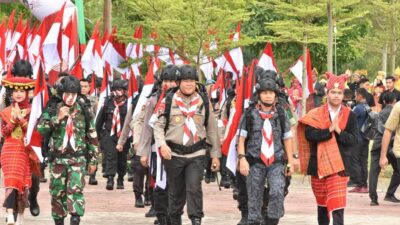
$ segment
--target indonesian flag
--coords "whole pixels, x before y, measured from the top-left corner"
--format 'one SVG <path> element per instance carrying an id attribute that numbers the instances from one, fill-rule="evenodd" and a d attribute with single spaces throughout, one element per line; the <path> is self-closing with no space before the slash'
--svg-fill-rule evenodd
<path id="1" fill-rule="evenodd" d="M 5 34 L 4 19 L 3 21 L 0 25 L 0 71 L 1 75 L 5 70 L 6 58 L 5 52 L 6 42 Z"/>
<path id="2" fill-rule="evenodd" d="M 10 51 L 11 50 L 12 38 L 14 31 L 14 19 L 16 10 L 14 9 L 11 14 L 9 19 L 8 24 L 5 35 L 6 40 L 5 45 L 6 45 L 5 48 L 6 51 Z"/>
<path id="3" fill-rule="evenodd" d="M 166 63 L 166 65 L 174 65 L 178 66 L 188 64 L 188 62 L 181 59 L 181 58 L 178 54 L 174 53 L 171 49 L 162 47 L 159 50 L 158 58 Z"/>
<path id="4" fill-rule="evenodd" d="M 30 115 L 26 136 L 25 145 L 31 147 L 34 151 L 40 161 L 43 162 L 43 158 L 41 150 L 41 136 L 39 132 L 35 129 L 37 122 L 41 115 L 43 110 L 49 99 L 47 86 L 46 84 L 45 77 L 41 63 L 39 58 L 37 62 L 38 64 L 37 68 L 40 70 L 36 72 L 37 76 L 34 92 L 34 96 L 32 102 L 32 109 Z"/>
<path id="5" fill-rule="evenodd" d="M 10 62 L 14 62 L 16 55 L 16 47 L 17 43 L 22 35 L 24 31 L 23 23 L 22 19 L 22 15 L 21 13 L 15 30 L 12 36 L 11 43 L 9 46 L 8 61 Z"/>
<path id="6" fill-rule="evenodd" d="M 138 86 L 136 78 L 136 75 L 131 65 L 130 70 L 129 83 L 128 90 L 128 94 L 127 105 L 130 106 L 132 102 L 132 101 L 138 93 Z"/>
<path id="7" fill-rule="evenodd" d="M 216 83 L 213 86 L 211 92 L 211 96 L 212 98 L 216 98 L 219 97 L 219 104 L 221 108 L 224 104 L 226 100 L 226 95 L 225 84 L 224 73 L 222 69 L 221 69 L 218 74 Z M 218 91 L 219 89 L 219 96 L 217 96 Z"/>
<path id="8" fill-rule="evenodd" d="M 313 88 L 312 75 L 311 59 L 309 50 L 307 47 L 307 53 L 306 51 L 307 57 L 307 67 L 306 65 L 307 75 L 306 84 L 303 84 L 307 86 L 305 96 L 308 97 L 309 95 L 310 94 L 314 92 Z M 297 79 L 301 84 L 303 86 L 302 81 L 303 83 L 303 78 L 302 80 L 303 74 L 303 57 L 302 55 L 290 69 L 290 71 L 294 74 Z"/>
<path id="9" fill-rule="evenodd" d="M 101 21 L 97 21 L 91 37 L 86 47 L 81 59 L 82 68 L 84 69 L 85 73 L 85 78 L 87 74 L 95 73 L 97 77 L 103 77 L 103 69 L 104 65 L 102 57 L 102 42 L 100 38 L 100 34 L 98 30 L 99 22 Z"/>
<path id="10" fill-rule="evenodd" d="M 68 70 L 71 70 L 77 60 L 79 52 L 79 42 L 78 38 L 77 21 L 77 17 L 75 13 L 70 19 L 62 35 L 62 57 L 63 63 L 67 64 L 68 66 Z"/>
<path id="11" fill-rule="evenodd" d="M 69 0 L 50 0 L 52 1 L 46 0 L 19 0 L 25 7 L 29 9 L 34 16 L 39 20 L 42 21 L 45 17 L 50 16 L 55 13 L 60 9 L 60 5 L 66 4 L 65 5 L 67 17 L 70 17 L 75 9 L 76 8 L 74 4 Z"/>
<path id="12" fill-rule="evenodd" d="M 245 95 L 244 100 L 244 108 L 248 108 L 249 104 L 250 100 L 251 101 L 253 94 L 255 90 L 254 88 L 255 84 L 255 78 L 254 73 L 255 65 L 257 64 L 256 60 L 253 60 L 250 67 L 249 72 L 248 70 L 248 75 L 246 79 Z"/>
<path id="13" fill-rule="evenodd" d="M 272 47 L 270 43 L 268 43 L 267 42 L 266 47 L 263 52 L 262 55 L 259 60 L 258 65 L 259 66 L 263 68 L 265 70 L 271 70 L 277 72 L 278 72 L 278 70 L 275 62 L 274 55 L 272 49 Z"/>
<path id="14" fill-rule="evenodd" d="M 219 65 L 219 67 L 221 67 L 227 72 L 232 72 L 234 80 L 241 76 L 243 69 L 244 65 L 242 49 L 239 47 L 226 52 L 223 56 L 221 56 L 215 60 Z M 233 37 L 231 41 L 238 41 L 240 38 L 240 22 L 237 27 L 236 32 Z"/>
<path id="15" fill-rule="evenodd" d="M 118 28 L 114 27 L 113 31 L 109 38 L 108 42 L 105 47 L 103 51 L 103 61 L 109 63 L 111 67 L 121 73 L 125 73 L 127 69 L 125 68 L 121 68 L 119 67 L 121 63 L 125 61 L 126 57 L 126 51 L 125 44 L 117 41 L 116 38 L 117 29 Z"/>
<path id="16" fill-rule="evenodd" d="M 61 59 L 60 55 L 62 54 L 61 49 L 62 32 L 61 32 L 63 16 L 64 12 L 65 4 L 63 4 L 55 19 L 54 20 L 52 25 L 45 39 L 44 40 L 42 47 L 42 51 L 45 67 L 45 72 L 47 73 L 55 66 L 61 63 Z"/>
<path id="17" fill-rule="evenodd" d="M 16 49 L 18 53 L 20 59 L 26 59 L 28 58 L 27 51 L 27 46 L 28 46 L 30 30 L 28 21 L 26 21 L 26 25 L 24 30 L 16 45 Z"/>
<path id="18" fill-rule="evenodd" d="M 47 19 L 43 20 L 35 35 L 33 36 L 30 44 L 28 48 L 28 53 L 29 57 L 28 57 L 31 64 L 37 63 L 36 62 L 37 57 L 40 55 L 40 50 L 45 38 L 47 33 L 46 30 L 46 20 Z"/>
<path id="19" fill-rule="evenodd" d="M 134 59 L 138 59 L 143 57 L 143 48 L 142 44 L 138 43 L 129 43 L 126 48 L 126 56 L 131 58 Z M 134 39 L 141 39 L 142 37 L 142 27 L 140 26 L 135 29 L 135 32 L 133 36 Z"/>
<path id="20" fill-rule="evenodd" d="M 105 71 L 103 75 L 102 86 L 101 86 L 99 98 L 97 112 L 96 111 L 95 122 L 96 120 L 101 108 L 103 107 L 105 99 L 109 94 L 110 92 L 109 75 L 108 76 L 110 67 L 107 63 L 105 69 Z"/>
<path id="21" fill-rule="evenodd" d="M 212 80 L 213 78 L 214 73 L 215 65 L 214 59 L 208 56 L 203 55 L 202 58 L 202 64 L 200 65 L 200 69 L 203 71 L 204 75 L 207 80 Z M 217 49 L 217 46 L 214 40 L 211 44 L 207 44 L 206 46 L 209 50 L 213 50 Z"/>
<path id="22" fill-rule="evenodd" d="M 74 64 L 72 69 L 70 70 L 70 74 L 74 76 L 79 80 L 81 80 L 83 77 L 83 71 L 80 60 L 78 58 L 78 61 Z"/>
<path id="23" fill-rule="evenodd" d="M 241 76 L 241 82 L 236 87 L 237 96 L 236 101 L 235 110 L 232 116 L 232 122 L 227 136 L 222 146 L 222 152 L 227 158 L 226 167 L 231 170 L 233 174 L 236 174 L 237 162 L 237 156 L 236 145 L 238 141 L 239 136 L 238 130 L 241 117 L 242 116 L 243 106 L 244 87 L 246 86 L 245 81 L 245 76 Z"/>
<path id="24" fill-rule="evenodd" d="M 155 75 L 156 71 L 160 68 L 160 63 L 158 58 L 154 58 L 149 67 L 148 73 L 147 73 L 143 88 L 141 93 L 140 94 L 137 104 L 133 113 L 133 118 L 139 114 L 143 107 L 146 103 L 148 99 L 147 97 L 150 95 L 154 85 L 155 79 Z"/>

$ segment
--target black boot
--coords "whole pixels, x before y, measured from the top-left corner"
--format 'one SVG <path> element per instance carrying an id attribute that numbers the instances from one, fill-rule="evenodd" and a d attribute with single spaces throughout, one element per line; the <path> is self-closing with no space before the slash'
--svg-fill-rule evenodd
<path id="1" fill-rule="evenodd" d="M 223 175 L 221 179 L 221 183 L 220 184 L 221 186 L 227 188 L 225 189 L 229 189 L 231 185 L 230 177 L 227 175 Z"/>
<path id="2" fill-rule="evenodd" d="M 112 176 L 108 176 L 107 180 L 106 189 L 109 190 L 113 190 L 114 188 L 114 177 Z"/>
<path id="3" fill-rule="evenodd" d="M 29 198 L 28 196 L 29 204 L 30 211 L 33 217 L 34 216 L 38 216 L 40 213 L 40 208 L 38 204 L 37 197 L 37 192 L 36 194 L 30 193 L 29 194 Z"/>
<path id="4" fill-rule="evenodd" d="M 135 207 L 138 208 L 144 208 L 144 204 L 143 202 L 142 195 L 140 193 L 136 193 L 135 191 Z"/>
<path id="5" fill-rule="evenodd" d="M 117 182 L 117 186 L 116 189 L 124 189 L 124 181 L 123 177 L 118 176 Z"/>
<path id="6" fill-rule="evenodd" d="M 128 182 L 133 182 L 133 174 L 132 173 L 128 173 Z"/>
<path id="7" fill-rule="evenodd" d="M 151 207 L 147 213 L 145 213 L 145 217 L 155 217 L 156 216 L 156 212 L 153 206 L 151 206 Z"/>
<path id="8" fill-rule="evenodd" d="M 98 182 L 96 178 L 96 173 L 90 175 L 88 184 L 91 185 L 98 185 Z"/>
<path id="9" fill-rule="evenodd" d="M 269 219 L 269 218 L 265 220 L 265 225 L 278 225 L 279 221 L 279 219 Z"/>
<path id="10" fill-rule="evenodd" d="M 79 225 L 80 223 L 80 216 L 76 215 L 72 215 L 70 221 L 70 225 Z"/>
<path id="11" fill-rule="evenodd" d="M 56 225 L 64 225 L 64 219 L 56 219 L 58 220 L 54 220 L 55 224 Z"/>
<path id="12" fill-rule="evenodd" d="M 201 225 L 201 218 L 191 218 L 192 225 Z"/>
<path id="13" fill-rule="evenodd" d="M 165 216 L 157 216 L 158 224 L 161 225 L 168 225 L 167 221 L 167 217 Z"/>
<path id="14" fill-rule="evenodd" d="M 182 225 L 182 221 L 181 216 L 171 216 L 170 219 L 171 225 Z"/>
<path id="15" fill-rule="evenodd" d="M 248 221 L 247 218 L 248 216 L 248 212 L 246 212 L 242 211 L 241 214 L 241 219 L 237 225 L 247 225 Z"/>

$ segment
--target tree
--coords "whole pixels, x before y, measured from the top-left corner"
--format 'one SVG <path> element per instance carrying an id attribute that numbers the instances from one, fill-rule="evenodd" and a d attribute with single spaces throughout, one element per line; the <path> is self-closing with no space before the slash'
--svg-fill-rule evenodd
<path id="1" fill-rule="evenodd" d="M 142 42 L 145 44 L 150 43 L 155 43 L 160 46 L 170 48 L 183 59 L 188 61 L 199 67 L 202 62 L 204 55 L 215 57 L 234 47 L 247 45 L 257 40 L 253 38 L 249 38 L 244 35 L 240 35 L 240 41 L 236 42 L 232 42 L 230 38 L 238 22 L 249 20 L 250 13 L 245 10 L 244 6 L 250 1 L 240 0 L 236 1 L 222 0 L 194 0 L 190 1 L 178 0 L 132 0 L 130 1 L 125 1 L 128 22 L 131 30 L 123 30 L 122 32 L 128 34 L 121 37 L 128 41 L 133 31 L 134 25 L 142 25 L 147 33 L 155 32 L 157 35 L 155 39 L 148 38 L 144 35 Z M 214 41 L 217 41 L 218 50 L 209 50 L 206 45 Z"/>
<path id="2" fill-rule="evenodd" d="M 287 2 L 288 1 L 272 0 L 265 2 L 264 6 L 274 11 L 278 14 L 282 15 L 282 19 L 267 23 L 266 25 L 274 32 L 274 36 L 270 36 L 267 38 L 273 42 L 295 42 L 301 44 L 303 51 L 303 71 L 302 84 L 303 91 L 302 104 L 303 108 L 302 113 L 304 116 L 306 108 L 306 98 L 305 98 L 307 86 L 306 87 L 307 73 L 306 67 L 307 51 L 308 45 L 312 43 L 321 44 L 326 44 L 327 36 L 325 21 L 321 21 L 321 18 L 325 16 L 325 9 L 326 5 L 320 1 L 316 0 L 302 0 Z"/>

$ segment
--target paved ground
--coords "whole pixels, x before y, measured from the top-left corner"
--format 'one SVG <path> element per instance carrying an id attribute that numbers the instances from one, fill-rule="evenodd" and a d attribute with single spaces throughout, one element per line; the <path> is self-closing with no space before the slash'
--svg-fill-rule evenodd
<path id="1" fill-rule="evenodd" d="M 87 212 L 81 223 L 84 225 L 123 225 L 133 224 L 144 225 L 151 225 L 153 219 L 145 218 L 144 213 L 149 209 L 137 209 L 133 207 L 134 199 L 131 183 L 125 183 L 125 190 L 105 191 L 105 180 L 99 176 L 99 186 L 87 186 L 85 190 L 85 194 L 87 198 Z M 369 199 L 367 194 L 348 194 L 348 206 L 345 212 L 345 219 L 346 225 L 400 225 L 400 204 L 389 203 L 382 200 L 380 202 L 381 206 L 375 207 L 369 206 Z M 316 219 L 316 208 L 309 184 L 308 179 L 301 176 L 296 176 L 290 188 L 290 193 L 287 198 L 285 203 L 286 209 L 286 215 L 281 221 L 280 225 L 310 225 L 317 224 Z M 236 203 L 232 198 L 231 190 L 223 189 L 220 193 L 215 182 L 210 184 L 204 184 L 204 205 L 205 213 L 204 224 L 211 225 L 235 225 L 241 216 L 236 208 Z M 26 224 L 37 225 L 47 225 L 53 224 L 50 214 L 50 205 L 48 189 L 48 183 L 42 183 L 39 197 L 42 213 L 37 217 L 32 217 L 29 213 L 26 217 Z M 387 186 L 387 179 L 383 179 L 378 190 L 380 197 L 384 196 L 384 190 Z M 3 202 L 3 188 L 0 193 L 0 202 Z M 184 225 L 190 223 L 184 215 Z M 4 216 L 4 211 L 1 211 L 0 218 Z"/>

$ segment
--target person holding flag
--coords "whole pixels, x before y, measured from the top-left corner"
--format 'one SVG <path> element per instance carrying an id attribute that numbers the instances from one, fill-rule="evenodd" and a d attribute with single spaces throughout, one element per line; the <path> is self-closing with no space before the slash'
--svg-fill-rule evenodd
<path id="1" fill-rule="evenodd" d="M 154 144 L 153 130 L 154 122 L 158 119 L 159 113 L 166 106 L 161 102 L 168 90 L 176 87 L 177 74 L 176 76 L 178 67 L 174 65 L 168 65 L 161 70 L 159 80 L 161 81 L 161 85 L 155 93 L 150 96 L 146 109 L 144 120 L 139 141 L 139 144 L 136 155 L 140 157 L 140 161 L 142 165 L 152 172 L 152 177 L 154 181 L 159 180 L 163 181 L 161 178 L 157 179 L 157 170 L 163 170 L 163 168 L 157 168 L 162 165 L 157 165 L 157 153 Z M 168 215 L 168 191 L 167 187 L 160 183 L 156 182 L 153 191 L 152 206 L 150 210 L 146 215 L 147 218 L 153 214 L 156 215 L 159 225 L 167 225 L 169 220 Z M 164 175 L 164 180 L 166 180 L 166 175 Z"/>
<path id="2" fill-rule="evenodd" d="M 248 108 L 241 118 L 239 129 L 238 157 L 239 161 L 239 170 L 242 175 L 246 177 L 246 184 L 248 200 L 248 213 L 247 224 L 252 225 L 259 225 L 264 223 L 270 225 L 275 225 L 279 223 L 279 219 L 284 216 L 284 196 L 285 192 L 286 176 L 290 176 L 293 171 L 292 141 L 293 136 L 288 117 L 283 108 L 277 106 L 278 94 L 279 90 L 275 80 L 268 78 L 259 81 L 256 86 L 256 91 L 258 99 L 258 104 Z M 268 203 L 266 215 L 262 215 L 262 209 L 265 181 L 267 180 L 269 188 L 268 197 Z"/>
<path id="3" fill-rule="evenodd" d="M 49 160 L 50 164 L 50 189 L 52 209 L 52 216 L 56 225 L 63 225 L 65 216 L 71 213 L 71 225 L 79 225 L 80 219 L 84 214 L 85 210 L 85 200 L 83 194 L 83 190 L 85 185 L 84 176 L 86 172 L 91 174 L 97 169 L 98 147 L 98 141 L 93 118 L 87 108 L 77 100 L 80 89 L 80 82 L 75 76 L 67 75 L 59 83 L 59 93 L 62 98 L 62 102 L 57 103 L 55 111 L 45 110 L 41 116 L 37 127 L 38 131 L 42 134 L 50 133 L 51 129 Z M 86 154 L 90 154 L 89 161 L 87 161 Z M 89 164 L 88 171 L 86 171 L 86 164 Z"/>
<path id="4" fill-rule="evenodd" d="M 351 164 L 351 151 L 357 144 L 359 130 L 358 127 L 356 114 L 347 107 L 342 104 L 344 93 L 346 77 L 342 75 L 336 76 L 332 74 L 327 83 L 327 104 L 323 106 L 313 109 L 300 119 L 297 131 L 297 135 L 299 143 L 299 149 L 300 169 L 303 174 L 311 175 L 311 185 L 318 207 L 318 225 L 329 225 L 332 218 L 334 225 L 344 225 L 344 209 L 346 206 L 346 196 L 349 171 Z"/>

